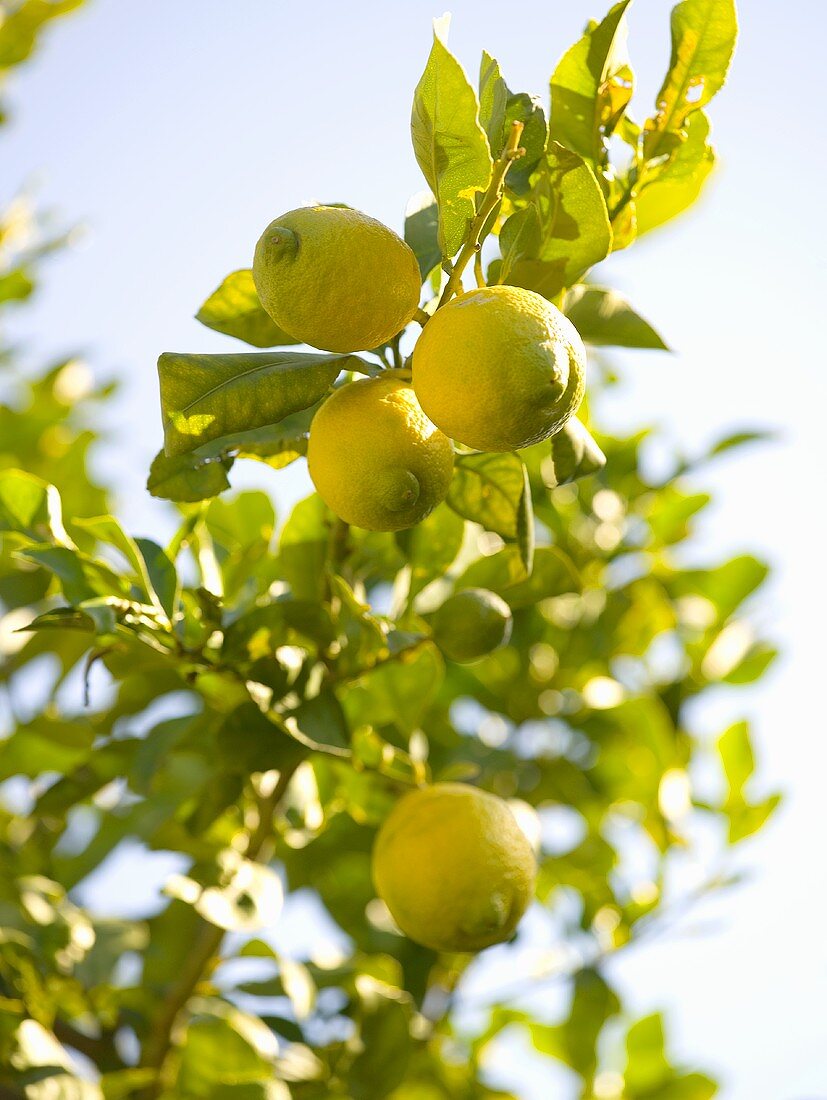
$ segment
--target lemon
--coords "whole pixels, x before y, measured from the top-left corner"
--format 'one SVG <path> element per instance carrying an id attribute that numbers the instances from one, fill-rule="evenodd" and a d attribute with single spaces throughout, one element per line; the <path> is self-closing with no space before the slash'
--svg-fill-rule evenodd
<path id="1" fill-rule="evenodd" d="M 491 652 L 507 641 L 510 636 L 512 623 L 511 609 L 501 597 L 490 591 L 478 588 L 470 588 L 461 591 L 448 598 L 435 613 L 432 624 L 433 636 L 439 647 L 448 658 L 457 662 L 465 662 L 477 659 Z"/>
<path id="2" fill-rule="evenodd" d="M 538 442 L 558 432 L 578 408 L 584 392 L 586 353 L 576 329 L 556 307 L 532 291 L 510 286 L 491 286 L 467 292 L 436 311 L 421 333 L 413 353 L 413 384 L 423 410 L 446 434 L 464 445 L 482 451 L 516 450 Z"/>
<path id="3" fill-rule="evenodd" d="M 407 793 L 395 806 L 378 833 L 373 852 L 373 875 L 375 887 L 402 931 L 419 944 L 439 950 L 452 951 L 477 951 L 511 937 L 533 894 L 536 870 L 533 852 L 507 803 L 493 794 L 459 783 L 439 783 Z"/>
<path id="4" fill-rule="evenodd" d="M 276 324 L 296 340 L 326 351 L 345 353 L 376 348 L 393 337 L 411 321 L 419 303 L 421 279 L 416 259 L 410 247 L 385 225 L 356 210 L 341 207 L 315 206 L 290 211 L 271 223 L 258 241 L 253 264 L 253 277 L 261 303 Z"/>
<path id="5" fill-rule="evenodd" d="M 396 378 L 381 376 L 344 384 L 329 397 L 316 414 L 311 425 L 307 455 L 310 475 L 321 498 L 340 518 L 353 525 L 376 531 L 392 531 L 410 527 L 426 517 L 446 496 L 453 471 L 454 453 L 450 440 L 430 422 L 421 409 L 411 385 Z"/>

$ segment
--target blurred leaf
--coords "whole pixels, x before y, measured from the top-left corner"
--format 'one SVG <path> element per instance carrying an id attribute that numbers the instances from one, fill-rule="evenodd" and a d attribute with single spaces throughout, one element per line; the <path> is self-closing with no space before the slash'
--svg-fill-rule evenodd
<path id="1" fill-rule="evenodd" d="M 647 349 L 670 350 L 652 326 L 635 312 L 627 300 L 615 290 L 580 283 L 568 291 L 565 297 L 563 309 L 585 342 L 594 346 L 610 346 Z"/>
<path id="2" fill-rule="evenodd" d="M 205 1098 L 214 1096 L 214 1089 L 228 1082 L 235 1084 L 256 1083 L 274 1075 L 274 1060 L 278 1050 L 276 1038 L 259 1019 L 228 1004 L 216 1001 L 204 1001 L 197 1004 L 197 1014 L 187 1027 L 181 1049 L 176 1091 L 183 1098 Z"/>
<path id="3" fill-rule="evenodd" d="M 356 682 L 348 687 L 344 694 L 343 705 L 351 727 L 363 724 L 380 726 L 388 723 L 395 724 L 401 732 L 408 734 L 417 728 L 422 717 L 438 689 L 444 674 L 442 658 L 434 645 L 428 644 L 368 671 Z"/>
<path id="4" fill-rule="evenodd" d="M 277 326 L 262 307 L 254 284 L 251 270 L 243 269 L 231 273 L 203 304 L 196 315 L 196 319 L 206 326 L 224 334 L 235 337 L 259 348 L 266 348 L 300 343 Z"/>
<path id="5" fill-rule="evenodd" d="M 433 44 L 424 73 L 415 91 L 411 122 L 411 131 L 415 157 L 438 204 L 439 212 L 438 236 L 443 258 L 449 258 L 459 250 L 475 210 L 474 195 L 487 189 L 491 177 L 492 161 L 487 138 L 479 122 L 477 97 L 462 68 L 446 46 L 447 23 L 435 20 Z"/>
<path id="6" fill-rule="evenodd" d="M 457 580 L 456 590 L 473 587 L 486 588 L 501 596 L 515 610 L 526 607 L 545 599 L 566 593 L 579 591 L 581 584 L 574 565 L 566 555 L 555 547 L 539 546 L 535 549 L 533 570 L 528 579 L 518 546 L 508 546 L 493 555 L 481 558 L 471 564 Z"/>
<path id="7" fill-rule="evenodd" d="M 431 192 L 425 191 L 414 197 L 409 205 L 405 220 L 404 238 L 416 256 L 423 282 L 440 261 L 442 257 L 438 233 L 438 208 Z"/>
<path id="8" fill-rule="evenodd" d="M 573 983 L 572 1000 L 568 1018 L 563 1024 L 558 1026 L 534 1025 L 530 1028 L 533 1043 L 538 1051 L 561 1059 L 586 1081 L 591 1081 L 597 1066 L 597 1040 L 607 1020 L 620 1012 L 620 1003 L 616 994 L 596 970 L 587 968 L 576 972 Z"/>
<path id="9" fill-rule="evenodd" d="M 442 576 L 456 559 L 462 545 L 465 528 L 464 522 L 445 504 L 441 504 L 425 520 L 408 530 L 398 533 L 397 542 L 403 548 L 409 563 L 411 572 L 408 596 L 409 603 L 432 581 Z M 450 495 L 447 504 L 451 504 Z"/>
<path id="10" fill-rule="evenodd" d="M 20 536 L 26 541 L 36 543 L 48 541 L 68 546 L 72 544 L 63 526 L 60 497 L 55 487 L 28 473 L 18 470 L 11 469 L 0 471 L 0 534 L 7 533 Z"/>
<path id="11" fill-rule="evenodd" d="M 644 154 L 647 160 L 670 150 L 669 138 L 680 134 L 689 115 L 705 106 L 724 84 L 735 47 L 738 27 L 734 0 L 683 0 L 673 8 L 671 18 L 672 50 L 668 72 L 657 96 L 657 114 L 646 123 L 644 130 Z"/>
<path id="12" fill-rule="evenodd" d="M 163 353 L 158 361 L 165 439 L 165 452 L 170 456 L 194 451 L 204 444 L 221 437 L 275 423 L 314 404 L 326 394 L 340 372 L 347 368 L 347 356 L 276 351 L 272 352 L 212 355 Z"/>
<path id="13" fill-rule="evenodd" d="M 93 727 L 87 723 L 51 719 L 43 715 L 34 719 L 29 724 L 20 726 L 5 740 L 0 743 L 0 781 L 16 774 L 33 778 L 45 772 L 54 772 L 65 774 L 86 759 L 95 736 Z"/>
<path id="14" fill-rule="evenodd" d="M 19 64 L 28 58 L 36 45 L 40 31 L 46 23 L 79 7 L 84 0 L 23 0 L 7 12 L 3 13 L 4 17 L 0 27 L 0 70 L 10 68 Z"/>
<path id="15" fill-rule="evenodd" d="M 766 442 L 775 439 L 777 435 L 772 431 L 759 429 L 734 432 L 723 437 L 710 447 L 707 453 L 707 457 L 714 457 L 727 452 L 732 449 L 739 448 L 744 445 L 756 442 Z"/>
<path id="16" fill-rule="evenodd" d="M 283 574 L 296 598 L 302 600 L 316 600 L 323 597 L 325 589 L 324 571 L 328 556 L 333 517 L 320 497 L 315 493 L 296 504 L 282 531 L 279 546 L 279 559 Z"/>
<path id="17" fill-rule="evenodd" d="M 691 594 L 704 596 L 715 606 L 719 622 L 723 622 L 757 589 L 764 583 L 769 571 L 767 565 L 750 555 L 742 555 L 729 560 L 718 566 L 684 571 L 676 574 L 667 583 L 673 595 L 679 596 Z"/>
<path id="18" fill-rule="evenodd" d="M 608 163 L 605 144 L 626 108 L 633 92 L 633 77 L 626 48 L 627 29 L 625 16 L 630 0 L 622 0 L 612 7 L 601 23 L 590 25 L 583 37 L 569 49 L 558 64 L 551 79 L 551 130 L 556 140 L 581 156 L 595 171 Z"/>
<path id="19" fill-rule="evenodd" d="M 241 857 L 238 852 L 228 849 L 218 855 L 219 882 L 213 884 L 213 868 L 209 869 L 209 876 L 206 880 L 199 877 L 196 870 L 187 875 L 175 875 L 168 879 L 165 890 L 169 895 L 191 904 L 204 919 L 224 930 L 240 932 L 254 931 L 273 924 L 280 914 L 283 902 L 283 891 L 279 877 L 272 869 L 262 864 Z"/>
<path id="20" fill-rule="evenodd" d="M 127 582 L 105 564 L 66 546 L 33 546 L 26 550 L 17 552 L 20 558 L 37 564 L 51 571 L 59 580 L 66 599 L 71 603 L 77 604 L 96 596 L 113 596 L 125 599 L 129 594 Z"/>

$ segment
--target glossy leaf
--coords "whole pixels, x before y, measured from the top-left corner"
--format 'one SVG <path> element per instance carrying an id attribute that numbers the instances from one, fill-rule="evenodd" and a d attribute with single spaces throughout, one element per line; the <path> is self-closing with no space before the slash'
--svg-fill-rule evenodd
<path id="1" fill-rule="evenodd" d="M 199 355 L 164 353 L 158 363 L 165 437 L 165 452 L 170 456 L 192 452 L 205 444 L 225 436 L 275 423 L 316 403 L 326 394 L 341 370 L 347 369 L 347 356 L 288 352 L 264 352 L 233 355 Z"/>
<path id="2" fill-rule="evenodd" d="M 439 240 L 439 221 L 437 204 L 430 192 L 426 191 L 414 197 L 409 204 L 405 217 L 404 239 L 415 253 L 423 281 L 427 278 L 431 271 L 440 263 L 442 256 Z"/>
<path id="3" fill-rule="evenodd" d="M 232 464 L 232 459 L 204 459 L 191 454 L 184 454 L 168 457 L 162 449 L 156 456 L 151 465 L 147 482 L 147 488 L 151 495 L 158 498 L 182 503 L 195 502 L 213 497 L 229 488 L 228 469 Z"/>
<path id="4" fill-rule="evenodd" d="M 544 483 L 550 488 L 570 482 L 596 472 L 606 466 L 606 457 L 592 436 L 579 419 L 571 417 L 559 432 L 552 436 L 549 445 L 549 455 L 542 461 L 542 472 Z"/>
<path id="5" fill-rule="evenodd" d="M 524 491 L 523 464 L 516 454 L 504 452 L 464 455 L 458 456 L 447 500 L 448 504 L 465 519 L 475 522 L 509 540 L 516 540 L 518 532 L 518 519 Z"/>
<path id="6" fill-rule="evenodd" d="M 690 116 L 685 125 L 685 139 L 666 162 L 644 177 L 634 203 L 637 235 L 641 236 L 686 211 L 698 198 L 715 164 L 715 154 L 708 142 L 709 122 L 703 111 L 697 111 Z"/>

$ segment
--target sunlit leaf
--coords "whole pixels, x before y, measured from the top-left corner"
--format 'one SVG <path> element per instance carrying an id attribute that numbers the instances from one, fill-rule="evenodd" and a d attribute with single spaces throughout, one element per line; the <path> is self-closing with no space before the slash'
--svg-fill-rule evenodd
<path id="1" fill-rule="evenodd" d="M 636 312 L 625 298 L 615 290 L 580 283 L 568 291 L 565 297 L 563 309 L 586 343 L 596 346 L 613 346 L 631 348 L 669 350 L 662 338 L 651 325 Z"/>
<path id="2" fill-rule="evenodd" d="M 203 304 L 196 315 L 196 319 L 206 326 L 260 348 L 266 348 L 300 343 L 277 326 L 262 307 L 254 284 L 251 269 L 241 269 L 230 274 Z"/>
<path id="3" fill-rule="evenodd" d="M 432 47 L 425 70 L 415 91 L 411 123 L 412 142 L 417 161 L 430 188 L 437 200 L 439 211 L 439 243 L 443 258 L 451 257 L 458 251 L 475 211 L 475 195 L 487 188 L 491 176 L 492 162 L 487 137 L 479 122 L 477 97 L 462 68 L 445 45 L 446 24 L 436 20 Z"/>

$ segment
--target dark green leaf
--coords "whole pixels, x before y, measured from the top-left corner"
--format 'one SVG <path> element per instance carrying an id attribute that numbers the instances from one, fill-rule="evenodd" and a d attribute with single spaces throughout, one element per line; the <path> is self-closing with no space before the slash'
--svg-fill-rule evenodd
<path id="1" fill-rule="evenodd" d="M 438 207 L 430 192 L 425 192 L 411 201 L 405 219 L 404 238 L 416 256 L 423 282 L 440 261 L 442 257 L 438 232 Z"/>
<path id="2" fill-rule="evenodd" d="M 254 284 L 251 270 L 243 269 L 231 273 L 204 303 L 196 315 L 196 319 L 206 326 L 220 332 L 237 338 L 259 348 L 266 348 L 301 343 L 279 328 L 262 307 Z"/>

